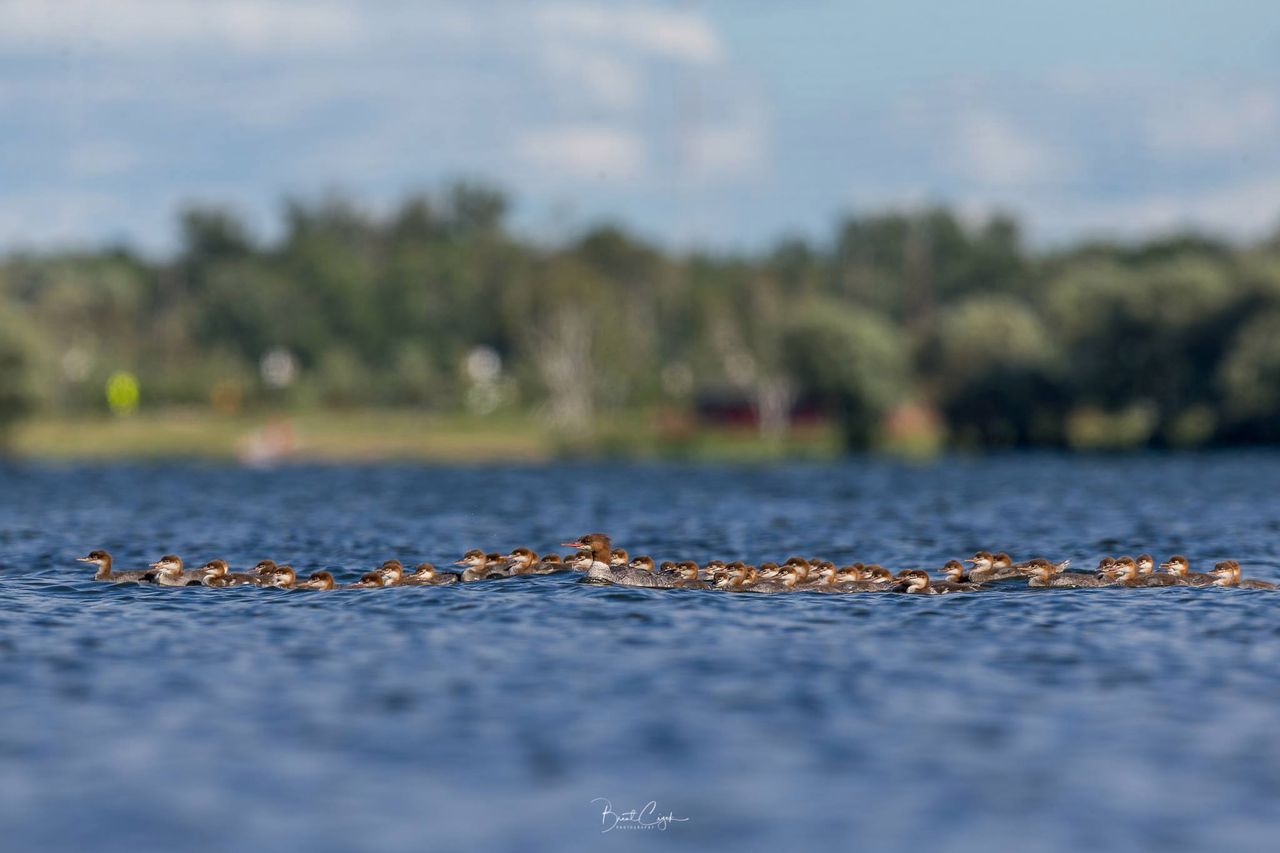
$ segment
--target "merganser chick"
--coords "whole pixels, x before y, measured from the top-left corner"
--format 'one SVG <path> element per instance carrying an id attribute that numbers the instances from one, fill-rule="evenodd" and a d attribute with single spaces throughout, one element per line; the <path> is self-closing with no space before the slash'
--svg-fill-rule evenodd
<path id="1" fill-rule="evenodd" d="M 202 585 L 201 575 L 197 571 L 188 578 L 188 573 L 184 570 L 181 558 L 176 555 L 169 554 L 163 556 L 150 566 L 156 570 L 154 582 L 160 585 L 175 586 Z"/>
<path id="2" fill-rule="evenodd" d="M 615 548 L 611 550 L 610 561 L 610 565 L 617 567 L 626 567 L 630 562 L 628 553 L 625 549 L 619 548 Z"/>
<path id="3" fill-rule="evenodd" d="M 787 559 L 783 565 L 784 570 L 788 566 L 794 567 L 797 575 L 797 584 L 801 586 L 806 585 L 809 581 L 812 570 L 812 566 L 807 559 L 798 556 L 794 556 Z"/>
<path id="4" fill-rule="evenodd" d="M 336 588 L 335 580 L 332 574 L 327 571 L 315 571 L 307 579 L 295 582 L 294 589 L 318 590 L 322 591 L 333 590 Z"/>
<path id="5" fill-rule="evenodd" d="M 1214 575 L 1216 579 L 1213 585 L 1217 586 L 1256 589 L 1277 589 L 1276 584 L 1270 582 L 1254 579 L 1241 579 L 1241 565 L 1236 560 L 1227 560 L 1216 563 L 1210 574 Z"/>
<path id="6" fill-rule="evenodd" d="M 289 565 L 278 565 L 272 575 L 271 581 L 268 585 L 275 588 L 288 590 L 296 588 L 297 579 L 295 569 Z"/>
<path id="7" fill-rule="evenodd" d="M 1138 573 L 1141 575 L 1149 575 L 1154 573 L 1155 569 L 1155 562 L 1153 557 L 1149 554 L 1145 553 L 1138 556 L 1135 561 L 1137 566 Z"/>
<path id="8" fill-rule="evenodd" d="M 954 583 L 947 581 L 932 583 L 927 572 L 917 569 L 905 569 L 898 572 L 897 579 L 901 584 L 895 591 L 906 593 L 935 595 L 971 591 L 981 588 L 979 584 L 971 583 Z"/>
<path id="9" fill-rule="evenodd" d="M 250 572 L 259 576 L 261 585 L 269 585 L 272 575 L 276 569 L 277 565 L 273 560 L 265 559 L 258 562 Z"/>
<path id="10" fill-rule="evenodd" d="M 701 566 L 701 577 L 708 579 L 714 578 L 719 573 L 727 570 L 727 565 L 724 560 L 714 559 Z"/>
<path id="11" fill-rule="evenodd" d="M 96 581 L 117 582 L 141 582 L 153 580 L 156 574 L 155 570 L 136 570 L 114 571 L 112 567 L 112 556 L 104 550 L 93 550 L 87 556 L 76 558 L 80 562 L 96 565 L 97 569 L 92 579 Z"/>
<path id="12" fill-rule="evenodd" d="M 645 555 L 641 555 L 633 558 L 629 562 L 629 567 L 633 569 L 654 573 L 656 569 L 654 560 L 650 557 Z"/>
<path id="13" fill-rule="evenodd" d="M 870 580 L 862 563 L 855 563 L 839 569 L 836 574 L 836 587 L 830 591 L 847 592 L 867 592 L 884 591 L 887 585 L 881 580 Z M 889 575 L 888 570 L 881 569 L 885 575 Z"/>
<path id="14" fill-rule="evenodd" d="M 550 573 L 560 570 L 559 564 L 550 564 L 539 561 L 536 553 L 527 548 L 521 547 L 512 550 L 506 557 L 507 575 L 544 574 Z"/>
<path id="15" fill-rule="evenodd" d="M 561 543 L 565 547 L 579 548 L 579 557 L 572 562 L 586 572 L 586 581 L 607 582 L 612 583 L 614 576 L 613 568 L 610 563 L 612 558 L 612 547 L 609 537 L 602 533 L 589 533 L 571 542 Z M 581 554 L 591 557 L 589 562 L 581 559 Z"/>
<path id="16" fill-rule="evenodd" d="M 1140 575 L 1138 569 L 1138 565 L 1135 559 L 1127 555 L 1116 560 L 1113 569 L 1118 584 L 1127 587 L 1150 587 L 1176 585 L 1176 580 L 1172 576 L 1160 574 Z"/>
<path id="17" fill-rule="evenodd" d="M 150 566 L 157 571 L 155 582 L 164 585 L 201 585 L 204 573 L 202 569 L 187 570 L 184 566 L 183 560 L 176 554 L 166 554 Z M 167 577 L 167 582 L 161 582 L 161 576 Z"/>
<path id="18" fill-rule="evenodd" d="M 970 582 L 970 578 L 963 565 L 960 561 L 952 559 L 946 562 L 943 567 L 943 572 L 948 582 L 957 583 Z"/>
<path id="19" fill-rule="evenodd" d="M 1178 580 L 1179 584 L 1191 586 L 1210 586 L 1216 583 L 1217 577 L 1209 573 L 1193 573 L 1189 571 L 1189 563 L 1186 557 L 1181 555 L 1174 555 L 1167 561 L 1161 564 L 1161 568 Z"/>
<path id="20" fill-rule="evenodd" d="M 781 593 L 799 590 L 799 571 L 795 565 L 783 565 L 774 579 L 766 580 L 760 579 L 754 567 L 744 565 L 735 571 L 730 563 L 731 578 L 726 588 L 732 591 L 767 593 Z"/>
<path id="21" fill-rule="evenodd" d="M 664 572 L 673 572 L 678 571 L 678 564 L 675 562 L 667 560 L 669 561 L 663 561 L 659 566 L 658 570 Z"/>
<path id="22" fill-rule="evenodd" d="M 473 549 L 466 552 L 455 564 L 467 567 L 461 574 L 462 581 L 469 582 L 504 576 L 504 573 L 496 568 L 486 553 L 478 549 Z"/>
<path id="23" fill-rule="evenodd" d="M 700 569 L 696 563 L 690 560 L 686 560 L 674 565 L 678 579 L 675 584 L 675 588 L 694 589 L 710 589 L 711 585 L 699 577 Z"/>
<path id="24" fill-rule="evenodd" d="M 402 563 L 397 559 L 390 559 L 382 563 L 376 571 L 383 577 L 383 586 L 392 586 L 401 584 L 404 574 L 404 568 Z"/>
<path id="25" fill-rule="evenodd" d="M 362 575 L 359 580 L 349 585 L 349 588 L 361 589 L 362 588 L 381 588 L 384 584 L 385 579 L 382 573 L 375 570 Z"/>
<path id="26" fill-rule="evenodd" d="M 1058 566 L 1046 559 L 1039 558 L 1032 561 L 1031 576 L 1027 586 L 1035 588 L 1089 588 L 1111 586 L 1117 583 L 1111 576 L 1093 575 L 1081 572 L 1062 574 Z"/>
<path id="27" fill-rule="evenodd" d="M 258 574 L 248 573 L 230 573 L 227 561 L 220 559 L 215 559 L 207 562 L 201 569 L 203 573 L 202 581 L 205 586 L 216 587 L 228 587 L 242 585 L 261 585 L 262 579 Z"/>
<path id="28" fill-rule="evenodd" d="M 873 564 L 864 567 L 863 574 L 864 581 L 874 583 L 884 587 L 890 587 L 896 584 L 897 580 L 891 571 L 877 564 Z"/>
<path id="29" fill-rule="evenodd" d="M 427 561 L 417 565 L 415 571 L 403 577 L 401 583 L 405 585 L 448 585 L 460 582 L 460 576 L 455 573 L 438 572 L 435 566 Z"/>
<path id="30" fill-rule="evenodd" d="M 760 564 L 758 571 L 761 578 L 768 580 L 776 578 L 781 568 L 776 562 L 768 561 Z"/>

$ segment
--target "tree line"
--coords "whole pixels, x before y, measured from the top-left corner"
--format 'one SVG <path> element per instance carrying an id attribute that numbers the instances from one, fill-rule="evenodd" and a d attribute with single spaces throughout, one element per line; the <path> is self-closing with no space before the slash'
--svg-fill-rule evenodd
<path id="1" fill-rule="evenodd" d="M 849 449 L 874 447 L 897 411 L 925 412 L 952 446 L 1186 447 L 1280 441 L 1280 237 L 1244 245 L 1193 234 L 1032 250 L 1011 217 L 969 221 L 944 208 L 844 217 L 824 240 L 787 239 L 754 253 L 670 252 L 615 225 L 599 225 L 553 245 L 523 237 L 509 225 L 507 198 L 489 187 L 461 184 L 440 193 L 410 197 L 386 215 L 374 215 L 343 196 L 286 203 L 280 238 L 260 240 L 232 210 L 192 206 L 180 216 L 180 248 L 171 258 L 153 259 L 124 247 L 7 255 L 0 262 L 0 425 L 37 411 L 86 412 L 104 408 L 103 383 L 120 369 L 136 375 L 144 406 L 227 404 L 238 407 L 420 407 L 443 411 L 536 410 L 558 429 L 588 436 L 596 420 L 609 413 L 691 409 L 703 394 L 733 394 L 753 407 L 763 431 L 785 431 L 791 409 L 801 400 L 833 415 Z M 265 366 L 273 358 L 291 368 L 275 380 Z"/>

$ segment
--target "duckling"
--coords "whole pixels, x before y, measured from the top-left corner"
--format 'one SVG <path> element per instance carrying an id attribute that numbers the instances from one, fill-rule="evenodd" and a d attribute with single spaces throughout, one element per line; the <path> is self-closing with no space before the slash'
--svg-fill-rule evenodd
<path id="1" fill-rule="evenodd" d="M 380 588 L 384 586 L 385 578 L 381 572 L 375 570 L 362 575 L 359 580 L 349 585 L 348 588 L 358 589 L 371 588 Z"/>
<path id="2" fill-rule="evenodd" d="M 276 569 L 277 565 L 272 559 L 265 559 L 258 562 L 250 572 L 259 576 L 261 585 L 269 585 L 272 576 Z"/>
<path id="3" fill-rule="evenodd" d="M 203 573 L 202 581 L 205 586 L 216 587 L 227 587 L 243 585 L 262 585 L 262 577 L 255 573 L 232 573 L 228 571 L 229 567 L 226 561 L 222 559 L 215 559 L 207 562 L 201 569 Z"/>
<path id="4" fill-rule="evenodd" d="M 1045 559 L 1032 560 L 1031 576 L 1027 586 L 1035 588 L 1082 588 L 1112 586 L 1117 582 L 1111 576 L 1095 575 L 1079 572 L 1062 574 L 1057 565 Z"/>
<path id="5" fill-rule="evenodd" d="M 1155 562 L 1153 557 L 1149 554 L 1144 553 L 1139 555 L 1135 560 L 1137 567 L 1138 575 L 1152 575 L 1155 571 Z"/>
<path id="6" fill-rule="evenodd" d="M 1216 563 L 1210 574 L 1215 576 L 1215 586 L 1255 589 L 1277 589 L 1276 584 L 1261 580 L 1241 578 L 1241 566 L 1236 560 L 1226 560 Z"/>
<path id="7" fill-rule="evenodd" d="M 1132 588 L 1143 587 L 1169 586 L 1177 583 L 1176 579 L 1170 575 L 1160 574 L 1139 575 L 1137 560 L 1131 557 L 1125 556 L 1116 560 L 1113 569 L 1118 585 Z"/>
<path id="8" fill-rule="evenodd" d="M 202 575 L 198 572 L 189 573 L 184 570 L 181 558 L 176 555 L 169 554 L 163 556 L 150 566 L 155 570 L 154 583 L 165 586 L 179 586 L 202 585 Z"/>
<path id="9" fill-rule="evenodd" d="M 798 556 L 794 556 L 787 559 L 783 564 L 783 568 L 790 566 L 794 568 L 797 576 L 796 585 L 803 586 L 809 583 L 812 570 L 812 564 L 806 559 Z"/>
<path id="10" fill-rule="evenodd" d="M 202 585 L 204 574 L 203 570 L 186 570 L 180 557 L 173 554 L 166 554 L 150 566 L 157 571 L 154 582 L 160 585 L 175 586 Z"/>
<path id="11" fill-rule="evenodd" d="M 317 590 L 321 591 L 334 590 L 336 587 L 335 580 L 332 574 L 327 571 L 315 571 L 307 579 L 295 582 L 294 589 Z"/>
<path id="12" fill-rule="evenodd" d="M 289 590 L 296 588 L 297 579 L 295 569 L 291 566 L 286 564 L 277 566 L 268 585 L 275 588 Z"/>
<path id="13" fill-rule="evenodd" d="M 702 566 L 700 573 L 700 577 L 707 579 L 711 579 L 719 573 L 727 571 L 727 565 L 724 560 L 716 559 L 712 559 Z"/>
<path id="14" fill-rule="evenodd" d="M 498 569 L 489 558 L 486 553 L 478 549 L 473 549 L 467 552 L 454 564 L 467 567 L 461 574 L 461 579 L 465 582 L 470 582 L 505 576 L 505 572 Z"/>
<path id="15" fill-rule="evenodd" d="M 563 571 L 564 567 L 560 562 L 558 556 L 554 555 L 555 561 L 539 560 L 535 552 L 527 548 L 520 547 L 512 550 L 506 559 L 510 575 L 547 574 Z"/>
<path id="16" fill-rule="evenodd" d="M 390 559 L 383 562 L 375 571 L 382 576 L 383 586 L 393 586 L 398 585 L 402 582 L 404 575 L 404 568 L 402 563 L 397 559 Z"/>
<path id="17" fill-rule="evenodd" d="M 144 582 L 153 581 L 156 574 L 155 570 L 136 570 L 114 571 L 112 567 L 112 557 L 108 552 L 99 549 L 91 551 L 87 556 L 75 558 L 81 562 L 97 565 L 97 569 L 92 579 L 96 581 L 117 582 Z"/>
<path id="18" fill-rule="evenodd" d="M 781 593 L 799 590 L 799 571 L 795 565 L 783 565 L 773 580 L 762 580 L 754 567 L 744 565 L 738 562 L 738 569 L 731 563 L 728 568 L 730 572 L 730 579 L 726 588 L 732 591 L 767 593 Z"/>
<path id="19" fill-rule="evenodd" d="M 675 588 L 692 589 L 710 589 L 711 585 L 699 577 L 700 568 L 694 561 L 686 560 L 674 565 L 678 580 L 674 583 Z"/>
<path id="20" fill-rule="evenodd" d="M 947 581 L 932 583 L 927 572 L 917 569 L 905 569 L 898 572 L 897 579 L 900 585 L 895 591 L 913 594 L 926 594 L 930 595 L 954 593 L 972 591 L 980 588 L 980 584 L 970 583 L 954 583 Z"/>
<path id="21" fill-rule="evenodd" d="M 875 584 L 883 588 L 893 587 L 898 581 L 889 570 L 877 564 L 873 564 L 863 568 L 863 581 Z"/>
<path id="22" fill-rule="evenodd" d="M 407 585 L 448 585 L 460 582 L 460 574 L 454 573 L 438 572 L 435 566 L 427 561 L 417 565 L 414 572 L 404 577 L 400 583 Z"/>
<path id="23" fill-rule="evenodd" d="M 625 549 L 619 548 L 612 548 L 610 556 L 610 565 L 617 567 L 624 567 L 628 565 L 630 561 L 628 553 Z"/>
<path id="24" fill-rule="evenodd" d="M 850 593 L 857 592 L 870 592 L 885 591 L 886 585 L 881 581 L 868 579 L 864 565 L 859 562 L 837 569 L 834 589 L 829 591 Z M 887 575 L 887 570 L 882 570 Z"/>
<path id="25" fill-rule="evenodd" d="M 1189 563 L 1186 557 L 1181 555 L 1174 555 L 1169 560 L 1162 563 L 1160 567 L 1173 577 L 1177 579 L 1179 584 L 1191 586 L 1208 586 L 1216 584 L 1217 576 L 1209 573 L 1194 573 L 1189 571 Z"/>
<path id="26" fill-rule="evenodd" d="M 645 555 L 640 555 L 631 559 L 628 564 L 632 569 L 654 573 L 656 570 L 655 562 L 652 557 Z"/>
<path id="27" fill-rule="evenodd" d="M 960 561 L 952 559 L 945 563 L 942 570 L 948 582 L 959 583 L 970 582 L 971 579 L 964 566 Z"/>
<path id="28" fill-rule="evenodd" d="M 776 578 L 780 570 L 780 566 L 775 562 L 767 561 L 760 564 L 758 568 L 758 572 L 761 579 L 770 580 Z"/>

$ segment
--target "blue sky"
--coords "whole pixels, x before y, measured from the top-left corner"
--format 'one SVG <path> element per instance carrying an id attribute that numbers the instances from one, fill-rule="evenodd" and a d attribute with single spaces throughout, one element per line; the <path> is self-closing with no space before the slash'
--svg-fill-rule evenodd
<path id="1" fill-rule="evenodd" d="M 172 246 L 174 211 L 193 200 L 231 205 L 270 237 L 283 197 L 346 191 L 378 211 L 414 189 L 435 189 L 457 176 L 483 178 L 512 192 L 518 227 L 540 238 L 560 239 L 599 219 L 617 219 L 666 244 L 756 248 L 790 233 L 824 237 L 838 213 L 948 203 L 975 219 L 998 209 L 1019 214 L 1033 240 L 1050 244 L 1088 235 L 1134 236 L 1194 225 L 1240 239 L 1272 232 L 1280 222 L 1280 4 L 1258 0 L 1188 2 L 993 0 L 876 3 L 823 0 L 688 0 L 684 2 L 444 0 L 0 0 L 0 246 L 53 246 L 125 240 L 159 252 Z"/>

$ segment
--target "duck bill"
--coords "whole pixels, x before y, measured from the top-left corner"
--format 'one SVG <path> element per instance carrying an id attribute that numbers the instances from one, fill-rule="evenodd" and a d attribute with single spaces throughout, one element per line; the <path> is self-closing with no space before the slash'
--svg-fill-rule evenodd
<path id="1" fill-rule="evenodd" d="M 95 559 L 86 556 L 82 557 L 75 558 L 78 562 L 90 563 L 95 562 Z"/>
<path id="2" fill-rule="evenodd" d="M 566 547 L 581 548 L 586 547 L 581 540 L 577 540 L 569 542 L 564 542 L 560 543 L 561 547 Z"/>

